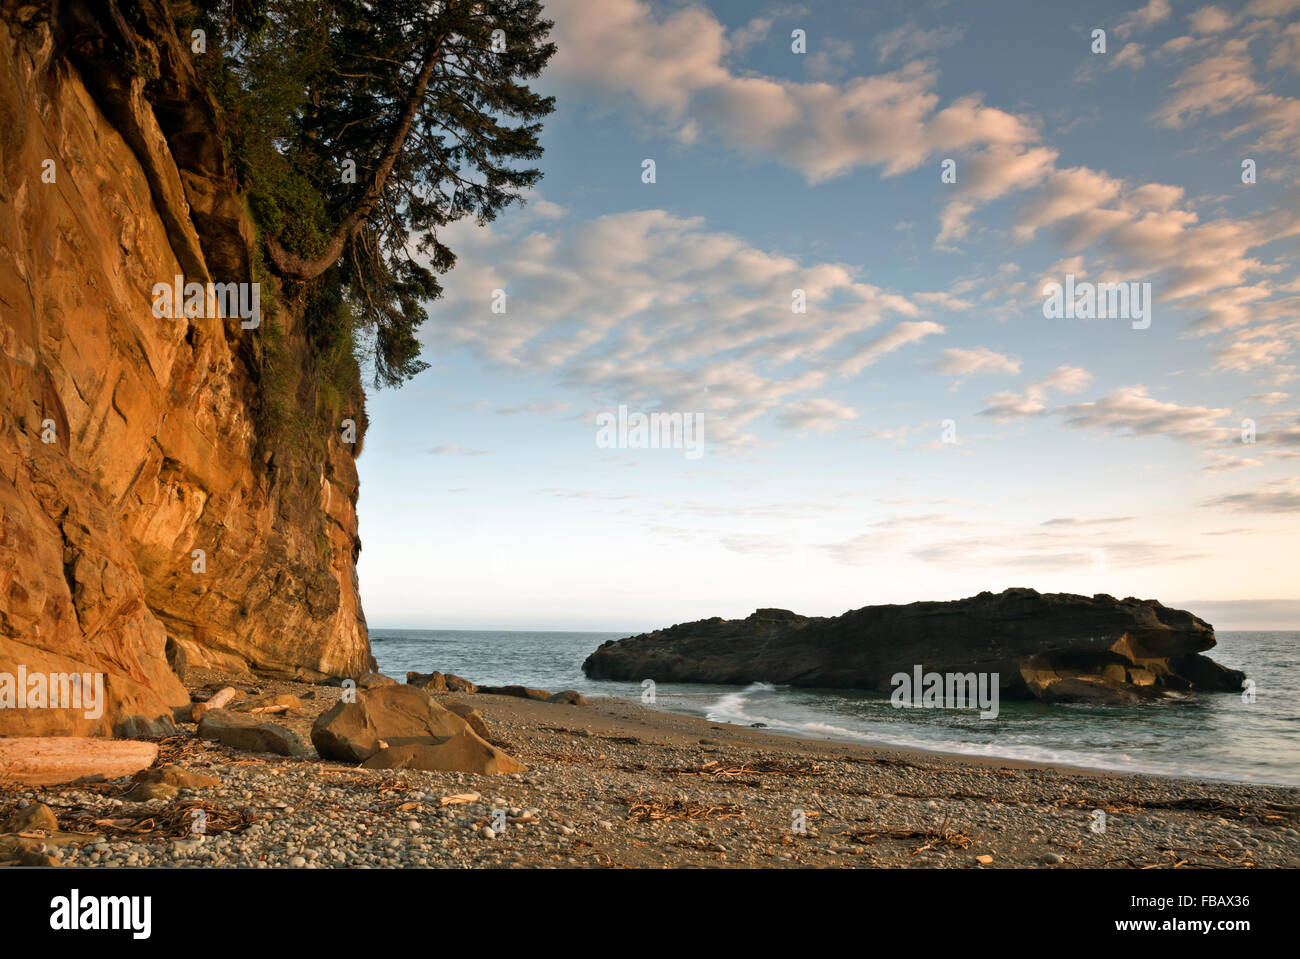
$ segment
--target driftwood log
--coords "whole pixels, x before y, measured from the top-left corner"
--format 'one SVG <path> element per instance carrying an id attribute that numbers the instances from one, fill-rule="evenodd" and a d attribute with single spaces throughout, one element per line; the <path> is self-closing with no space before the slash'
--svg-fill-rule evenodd
<path id="1" fill-rule="evenodd" d="M 84 778 L 97 779 L 111 779 L 126 776 L 148 767 L 155 761 L 158 751 L 157 743 L 138 741 L 80 737 L 0 737 L 0 781 L 40 786 L 61 784 Z"/>

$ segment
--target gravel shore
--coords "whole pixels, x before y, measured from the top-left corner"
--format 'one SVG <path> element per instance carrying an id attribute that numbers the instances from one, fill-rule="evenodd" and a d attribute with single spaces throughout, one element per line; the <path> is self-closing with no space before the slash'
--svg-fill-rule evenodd
<path id="1" fill-rule="evenodd" d="M 635 701 L 602 698 L 578 707 L 490 695 L 455 695 L 483 712 L 493 742 L 530 767 L 524 774 L 493 776 L 362 769 L 337 763 L 240 752 L 195 738 L 193 725 L 161 742 L 158 762 L 217 777 L 218 783 L 140 802 L 126 796 L 130 780 L 38 788 L 9 786 L 0 791 L 0 823 L 29 802 L 45 803 L 58 819 L 60 832 L 43 846 L 52 860 L 69 866 L 307 868 L 636 867 L 1167 868 L 1300 866 L 1300 789 L 1078 770 L 801 740 L 650 709 Z M 244 678 L 228 680 L 243 692 L 297 694 L 304 708 L 274 719 L 308 739 L 312 721 L 340 697 L 338 688 Z M 205 676 L 211 687 L 227 680 Z"/>

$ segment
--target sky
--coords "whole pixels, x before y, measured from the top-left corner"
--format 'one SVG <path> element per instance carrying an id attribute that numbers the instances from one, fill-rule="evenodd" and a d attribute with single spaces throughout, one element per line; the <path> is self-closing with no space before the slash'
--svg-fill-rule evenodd
<path id="1" fill-rule="evenodd" d="M 486 226 L 457 222 L 441 236 L 459 257 L 421 335 L 428 369 L 400 389 L 372 392 L 360 466 L 361 597 L 371 627 L 645 629 L 772 606 L 825 616 L 876 603 L 953 599 L 1012 587 L 1157 599 L 1202 614 L 1219 628 L 1300 628 L 1300 0 L 1092 3 L 1086 13 L 1043 2 L 754 3 L 557 0 L 546 5 L 559 51 L 536 87 L 558 98 L 542 139 L 544 179 L 526 202 Z M 679 414 L 700 429 L 695 448 L 634 448 L 637 436 L 599 428 L 618 412 Z M 1050 285 L 1123 284 L 1137 299 L 1093 317 L 1044 309 Z"/>

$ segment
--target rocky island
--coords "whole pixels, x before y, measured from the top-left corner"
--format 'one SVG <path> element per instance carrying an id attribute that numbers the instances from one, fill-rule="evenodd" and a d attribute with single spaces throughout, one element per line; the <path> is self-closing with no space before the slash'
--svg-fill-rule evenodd
<path id="1" fill-rule="evenodd" d="M 889 690 L 891 676 L 921 666 L 942 672 L 998 674 L 1000 694 L 1009 698 L 1120 703 L 1131 703 L 1193 690 L 1239 691 L 1245 674 L 1221 666 L 1202 654 L 1216 645 L 1212 626 L 1188 612 L 1169 608 L 1153 600 L 1046 593 L 1019 587 L 955 601 L 869 606 L 834 617 L 809 617 L 778 609 L 760 609 L 744 620 L 707 619 L 603 644 L 582 665 L 588 678 L 743 684 L 759 681 L 805 687 Z"/>

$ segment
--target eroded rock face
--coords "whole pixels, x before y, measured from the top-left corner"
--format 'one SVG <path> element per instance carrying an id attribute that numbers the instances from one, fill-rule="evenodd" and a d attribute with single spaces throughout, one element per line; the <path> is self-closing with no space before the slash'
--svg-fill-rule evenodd
<path id="1" fill-rule="evenodd" d="M 1245 674 L 1219 666 L 1201 653 L 1216 645 L 1212 626 L 1188 612 L 1168 608 L 1155 601 L 1069 594 L 1042 594 L 1030 589 L 1009 589 L 1000 594 L 986 592 L 964 600 L 864 607 L 832 618 L 805 617 L 783 610 L 763 609 L 744 620 L 709 619 L 603 644 L 582 664 L 590 678 L 743 684 L 758 681 L 809 687 L 891 690 L 890 677 L 922 665 L 927 671 L 997 673 L 1002 696 L 1062 701 L 1137 702 L 1177 690 L 1239 690 Z"/>
<path id="2" fill-rule="evenodd" d="M 374 668 L 358 596 L 357 473 L 335 422 L 318 422 L 321 449 L 290 456 L 259 443 L 260 361 L 269 324 L 247 330 L 233 319 L 155 317 L 152 289 L 175 278 L 249 281 L 251 228 L 231 190 L 213 123 L 214 109 L 168 32 L 170 17 L 159 0 L 133 4 L 129 28 L 136 58 L 154 63 L 159 80 L 147 84 L 120 60 L 125 40 L 83 4 L 2 1 L 0 31 L 0 672 L 103 674 L 106 704 L 99 717 L 78 709 L 0 709 L 0 735 L 128 735 L 162 731 L 187 697 L 172 668 L 182 663 L 310 680 L 360 675 Z M 290 307 L 275 314 L 290 362 L 310 367 L 308 343 Z M 307 420 L 317 417 L 314 395 L 293 396 Z"/>

